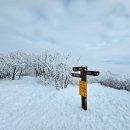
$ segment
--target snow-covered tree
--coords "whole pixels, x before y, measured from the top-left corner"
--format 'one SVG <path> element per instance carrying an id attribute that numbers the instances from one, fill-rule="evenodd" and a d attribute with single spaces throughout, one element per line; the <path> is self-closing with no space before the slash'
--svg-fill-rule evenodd
<path id="1" fill-rule="evenodd" d="M 40 78 L 45 85 L 49 85 L 49 84 L 54 86 L 58 89 L 59 88 L 66 88 L 68 84 L 73 82 L 73 81 L 70 75 L 72 68 L 70 61 L 70 55 L 64 55 L 54 51 L 45 50 L 40 54 L 29 54 L 22 52 L 19 51 L 10 53 L 5 55 L 1 54 L 0 55 L 0 77 L 5 78 L 7 77 L 13 80 L 15 80 L 16 76 L 19 76 L 20 79 L 21 75 L 31 75 L 35 74 L 37 76 L 35 77 L 40 77 Z"/>

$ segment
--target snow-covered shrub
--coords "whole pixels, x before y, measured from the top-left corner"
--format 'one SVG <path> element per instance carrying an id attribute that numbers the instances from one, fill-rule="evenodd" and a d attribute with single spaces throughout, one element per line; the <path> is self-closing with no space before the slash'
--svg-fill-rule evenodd
<path id="1" fill-rule="evenodd" d="M 127 77 L 123 78 L 116 74 L 114 74 L 109 71 L 106 72 L 102 74 L 94 80 L 92 80 L 92 82 L 96 82 L 99 83 L 104 86 L 113 88 L 118 89 L 123 89 L 129 91 L 130 91 L 130 78 Z"/>
<path id="2" fill-rule="evenodd" d="M 25 64 L 25 58 L 23 53 L 21 52 L 14 52 L 12 53 L 11 53 L 7 55 L 6 54 L 5 60 L 6 58 L 6 65 L 8 69 L 7 68 L 9 75 L 8 74 L 9 78 L 12 78 L 10 79 L 15 80 L 15 76 L 18 75 L 19 75 L 19 79 L 22 74 L 23 70 L 24 70 L 26 65 Z"/>
<path id="3" fill-rule="evenodd" d="M 19 80 L 22 75 L 31 75 L 31 76 L 35 74 L 36 77 L 40 78 L 40 79 L 44 85 L 52 85 L 56 87 L 57 89 L 60 88 L 66 88 L 68 84 L 75 84 L 78 82 L 72 78 L 71 78 L 70 74 L 72 70 L 73 65 L 70 62 L 70 55 L 61 54 L 57 52 L 53 51 L 45 50 L 40 54 L 29 54 L 22 52 L 19 51 L 10 53 L 8 54 L 0 54 L 0 78 L 8 78 L 14 80 L 15 80 L 17 75 L 18 76 Z"/>
<path id="4" fill-rule="evenodd" d="M 2 54 L 0 54 L 0 79 L 5 78 L 6 78 L 6 73 L 5 64 L 4 55 Z"/>
<path id="5" fill-rule="evenodd" d="M 24 70 L 27 70 L 27 59 L 29 59 L 29 57 L 27 57 L 26 53 L 21 52 L 17 51 L 19 52 L 15 52 L 3 55 L 5 54 L 0 54 L 0 75 L 3 75 L 1 76 L 0 77 L 7 78 L 14 80 L 15 80 L 15 76 L 18 75 L 20 79 L 20 76 L 23 74 Z"/>
<path id="6" fill-rule="evenodd" d="M 38 57 L 37 57 L 34 67 L 34 68 L 36 72 L 36 76 L 42 77 L 41 78 L 42 82 L 43 80 L 44 85 L 50 85 L 50 84 L 54 86 L 58 89 L 59 88 L 66 88 L 69 83 L 71 83 L 70 80 L 70 74 L 71 68 L 69 64 L 69 55 L 61 55 L 60 53 L 49 51 L 45 51 Z"/>

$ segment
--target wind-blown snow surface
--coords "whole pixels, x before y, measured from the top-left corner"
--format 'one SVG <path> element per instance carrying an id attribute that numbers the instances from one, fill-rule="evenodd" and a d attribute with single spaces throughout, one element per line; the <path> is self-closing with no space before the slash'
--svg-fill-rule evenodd
<path id="1" fill-rule="evenodd" d="M 45 87 L 37 83 L 35 78 L 26 77 L 21 80 L 12 81 L 8 81 L 4 80 L 0 81 L 0 130 L 130 130 L 130 93 L 126 91 L 117 90 L 110 88 L 103 87 L 97 84 L 88 85 L 88 111 L 83 111 L 80 106 L 81 106 L 81 102 L 80 97 L 78 94 L 78 88 L 70 86 L 66 89 L 58 91 L 53 87 Z"/>

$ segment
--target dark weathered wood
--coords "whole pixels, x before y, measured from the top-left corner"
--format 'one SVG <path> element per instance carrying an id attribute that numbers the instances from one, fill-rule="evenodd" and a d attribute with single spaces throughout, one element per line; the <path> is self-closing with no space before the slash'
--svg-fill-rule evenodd
<path id="1" fill-rule="evenodd" d="M 82 103 L 82 107 L 84 110 L 87 110 L 87 96 L 85 97 L 84 96 L 81 96 L 81 103 Z M 86 82 L 87 81 L 87 76 L 86 75 L 85 69 L 82 70 L 81 72 L 81 80 Z M 87 68 L 86 68 L 87 69 Z M 86 86 L 87 87 L 87 86 Z M 86 89 L 87 89 L 87 88 Z"/>

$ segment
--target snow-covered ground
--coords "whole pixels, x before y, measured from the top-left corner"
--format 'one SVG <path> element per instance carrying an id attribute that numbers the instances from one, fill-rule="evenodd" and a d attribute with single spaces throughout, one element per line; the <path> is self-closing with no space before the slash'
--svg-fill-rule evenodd
<path id="1" fill-rule="evenodd" d="M 45 87 L 37 83 L 35 78 L 27 77 L 20 80 L 13 81 L 3 80 L 0 81 L 0 130 L 130 130 L 130 93 L 126 91 L 103 87 L 97 84 L 88 84 L 88 109 L 89 110 L 85 111 L 81 109 L 81 99 L 78 93 L 78 88 L 70 86 L 66 89 L 61 90 L 57 91 L 54 87 Z"/>

